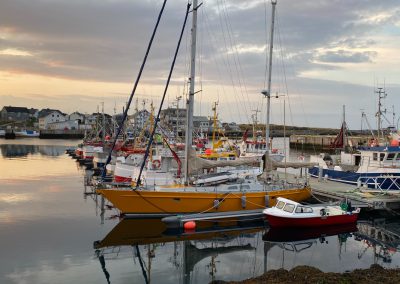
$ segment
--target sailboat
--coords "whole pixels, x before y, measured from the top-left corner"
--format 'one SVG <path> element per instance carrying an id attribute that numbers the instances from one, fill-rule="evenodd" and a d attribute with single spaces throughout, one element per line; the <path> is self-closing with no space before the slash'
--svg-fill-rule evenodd
<path id="1" fill-rule="evenodd" d="M 218 167 L 248 165 L 257 162 L 257 159 L 252 159 L 217 161 L 210 161 L 202 159 L 196 156 L 191 146 L 192 142 L 193 116 L 195 85 L 195 68 L 197 13 L 197 0 L 193 0 L 193 12 L 191 51 L 191 71 L 189 99 L 187 103 L 186 147 L 183 173 L 184 177 L 183 182 L 170 185 L 155 185 L 151 187 L 142 187 L 138 177 L 138 184 L 133 188 L 126 189 L 110 188 L 97 188 L 97 193 L 102 195 L 124 214 L 143 215 L 165 215 L 189 213 L 206 213 L 261 209 L 275 205 L 278 196 L 297 201 L 302 201 L 310 197 L 310 189 L 306 184 L 298 183 L 289 183 L 275 178 L 265 173 L 266 177 L 264 181 L 259 181 L 256 175 L 244 172 L 234 173 L 230 172 L 210 173 L 201 175 L 196 178 L 196 174 Z M 264 160 L 264 169 L 271 165 L 272 161 L 270 160 L 267 152 Z M 276 1 L 272 1 L 274 15 Z"/>

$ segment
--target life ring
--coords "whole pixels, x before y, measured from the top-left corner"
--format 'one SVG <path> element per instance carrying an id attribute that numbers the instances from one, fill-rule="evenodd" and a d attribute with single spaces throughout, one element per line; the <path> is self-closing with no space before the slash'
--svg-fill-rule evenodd
<path id="1" fill-rule="evenodd" d="M 152 163 L 152 167 L 155 169 L 159 169 L 161 165 L 161 164 L 160 160 L 153 160 Z"/>

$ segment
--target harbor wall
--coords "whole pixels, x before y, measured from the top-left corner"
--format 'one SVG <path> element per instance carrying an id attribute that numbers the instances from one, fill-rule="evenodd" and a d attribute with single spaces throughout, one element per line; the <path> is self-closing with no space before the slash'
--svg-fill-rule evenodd
<path id="1" fill-rule="evenodd" d="M 316 149 L 320 150 L 331 149 L 331 146 L 335 140 L 337 136 L 335 135 L 291 135 L 289 140 L 290 148 L 302 149 L 309 150 L 316 150 Z M 346 139 L 346 145 L 356 147 L 360 145 L 366 145 L 371 137 L 369 136 L 347 136 Z"/>
<path id="2" fill-rule="evenodd" d="M 84 138 L 85 130 L 41 130 L 40 133 L 39 138 L 44 139 L 80 139 Z"/>

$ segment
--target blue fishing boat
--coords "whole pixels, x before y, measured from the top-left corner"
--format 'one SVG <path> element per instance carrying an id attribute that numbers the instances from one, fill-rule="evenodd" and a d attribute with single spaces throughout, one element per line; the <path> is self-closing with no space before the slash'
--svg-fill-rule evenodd
<path id="1" fill-rule="evenodd" d="M 374 146 L 370 147 L 361 147 L 352 153 L 347 153 L 343 151 L 338 155 L 333 155 L 323 154 L 311 156 L 310 163 L 315 163 L 318 165 L 309 169 L 310 175 L 314 177 L 323 177 L 329 180 L 360 186 L 371 189 L 384 190 L 400 190 L 400 146 Z"/>

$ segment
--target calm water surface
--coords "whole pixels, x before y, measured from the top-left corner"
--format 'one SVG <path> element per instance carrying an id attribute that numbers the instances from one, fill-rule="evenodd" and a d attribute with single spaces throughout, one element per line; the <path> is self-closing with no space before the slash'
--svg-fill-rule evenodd
<path id="1" fill-rule="evenodd" d="M 8 140 L 0 139 L 0 283 L 208 283 L 213 280 L 239 280 L 258 276 L 269 270 L 282 268 L 290 269 L 299 265 L 311 265 L 324 271 L 340 272 L 361 268 L 367 268 L 374 263 L 391 268 L 400 267 L 400 223 L 386 218 L 360 221 L 357 227 L 333 228 L 320 231 L 277 232 L 266 228 L 263 224 L 201 223 L 195 233 L 169 232 L 159 220 L 118 220 L 115 210 L 107 209 L 103 215 L 100 210 L 101 200 L 92 195 L 85 195 L 84 182 L 85 171 L 72 159 L 64 153 L 67 146 L 75 146 L 79 141 L 46 140 L 32 139 Z M 295 160 L 301 153 L 292 151 L 289 156 Z"/>

